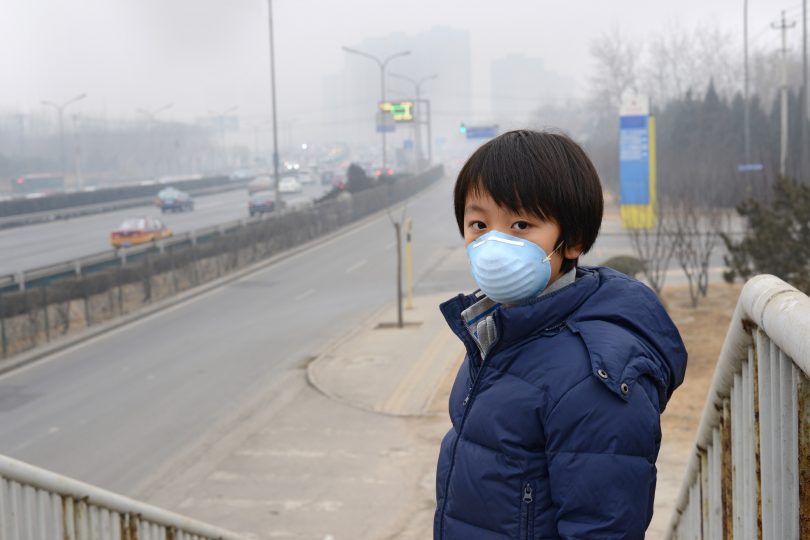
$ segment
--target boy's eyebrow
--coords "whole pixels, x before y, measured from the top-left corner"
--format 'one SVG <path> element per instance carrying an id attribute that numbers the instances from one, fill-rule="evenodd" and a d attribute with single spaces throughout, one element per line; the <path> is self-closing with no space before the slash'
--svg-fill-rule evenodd
<path id="1" fill-rule="evenodd" d="M 485 212 L 484 208 L 473 203 L 474 204 L 470 204 L 465 207 L 465 212 L 471 211 L 484 212 Z"/>

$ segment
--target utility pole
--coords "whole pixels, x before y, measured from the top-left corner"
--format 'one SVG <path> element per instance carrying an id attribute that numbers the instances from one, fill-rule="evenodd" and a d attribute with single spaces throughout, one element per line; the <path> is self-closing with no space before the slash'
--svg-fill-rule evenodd
<path id="1" fill-rule="evenodd" d="M 808 140 L 807 126 L 810 119 L 810 112 L 808 108 L 808 77 L 807 52 L 807 0 L 803 0 L 802 9 L 802 96 L 801 109 L 802 113 L 801 117 L 802 121 L 801 126 L 801 162 L 802 166 L 801 175 L 804 182 L 810 182 L 810 157 L 808 154 L 808 145 L 810 145 L 810 140 Z"/>
<path id="2" fill-rule="evenodd" d="M 275 70 L 274 47 L 273 19 L 272 0 L 268 0 L 269 47 L 270 57 L 271 90 L 272 110 L 273 144 L 273 162 L 275 199 L 278 205 L 280 200 L 279 185 L 279 165 L 278 142 L 277 116 Z"/>
<path id="3" fill-rule="evenodd" d="M 787 93 L 788 89 L 787 76 L 787 30 L 796 27 L 796 22 L 794 21 L 788 25 L 786 18 L 785 11 L 782 11 L 781 23 L 772 23 L 770 27 L 781 31 L 782 43 L 781 51 L 783 60 L 782 71 L 781 100 L 781 120 L 780 175 L 785 176 L 786 172 L 787 149 L 788 143 L 788 106 Z"/>
<path id="4" fill-rule="evenodd" d="M 745 163 L 751 164 L 750 147 L 750 122 L 749 99 L 749 68 L 748 45 L 748 0 L 744 0 L 744 141 Z"/>

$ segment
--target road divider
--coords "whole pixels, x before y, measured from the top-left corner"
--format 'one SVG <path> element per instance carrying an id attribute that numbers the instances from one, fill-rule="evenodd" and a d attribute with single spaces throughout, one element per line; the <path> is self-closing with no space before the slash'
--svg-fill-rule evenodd
<path id="1" fill-rule="evenodd" d="M 6 358 L 136 311 L 270 258 L 280 253 L 335 231 L 353 222 L 397 203 L 417 193 L 443 176 L 443 166 L 437 166 L 420 174 L 365 190 L 351 195 L 347 193 L 312 206 L 277 214 L 268 214 L 209 227 L 141 246 L 106 252 L 0 279 L 0 356 Z"/>
<path id="2" fill-rule="evenodd" d="M 154 184 L 105 189 L 89 192 L 51 195 L 42 198 L 4 201 L 0 202 L 0 229 L 73 218 L 134 207 L 153 204 L 157 190 L 171 185 L 175 186 L 179 185 L 191 195 L 202 196 L 245 188 L 250 179 L 230 180 L 226 177 L 209 177 L 195 180 L 189 180 L 179 183 Z M 88 197 L 97 194 L 102 196 L 98 197 Z"/>

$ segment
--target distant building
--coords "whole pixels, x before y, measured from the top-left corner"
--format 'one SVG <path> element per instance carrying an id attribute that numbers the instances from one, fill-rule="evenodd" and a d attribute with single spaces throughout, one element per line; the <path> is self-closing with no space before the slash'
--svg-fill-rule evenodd
<path id="1" fill-rule="evenodd" d="M 491 71 L 492 91 L 492 112 L 502 131 L 518 127 L 524 127 L 536 121 L 536 111 L 542 107 L 550 105 L 562 105 L 575 89 L 573 80 L 545 68 L 543 60 L 521 54 L 511 54 L 493 62 Z"/>
<path id="2" fill-rule="evenodd" d="M 436 151 L 453 137 L 457 137 L 459 124 L 470 114 L 472 76 L 469 32 L 446 27 L 435 27 L 424 32 L 414 34 L 396 33 L 385 36 L 367 38 L 358 43 L 347 43 L 346 46 L 383 58 L 400 51 L 411 50 L 411 55 L 391 60 L 385 72 L 401 74 L 417 80 L 433 74 L 439 75 L 437 79 L 422 84 L 422 97 L 431 100 L 433 128 L 434 147 Z M 381 138 L 375 130 L 375 113 L 380 94 L 380 70 L 375 62 L 354 54 L 346 53 L 342 69 L 323 79 L 325 103 L 329 104 L 330 118 L 325 119 L 333 136 L 355 145 L 361 143 L 369 147 L 371 152 L 377 152 Z M 388 76 L 386 83 L 388 100 L 414 99 L 413 84 Z M 402 148 L 414 134 L 408 125 L 398 124 L 396 132 L 388 137 L 388 152 L 392 160 L 397 148 Z"/>

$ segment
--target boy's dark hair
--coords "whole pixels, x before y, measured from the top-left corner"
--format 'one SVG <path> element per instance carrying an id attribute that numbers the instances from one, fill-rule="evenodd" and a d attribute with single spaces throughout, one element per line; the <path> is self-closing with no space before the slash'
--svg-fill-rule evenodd
<path id="1" fill-rule="evenodd" d="M 545 220 L 553 219 L 559 226 L 561 231 L 557 244 L 562 243 L 561 251 L 567 246 L 579 246 L 585 254 L 592 246 L 599 232 L 603 213 L 603 197 L 601 184 L 594 166 L 581 147 L 567 136 L 558 133 L 518 130 L 505 133 L 488 142 L 476 150 L 461 169 L 454 190 L 454 205 L 459 231 L 464 234 L 464 213 L 467 197 L 470 193 L 487 192 L 497 204 L 513 212 L 525 211 Z M 577 260 L 563 259 L 562 273 L 576 267 Z"/>

